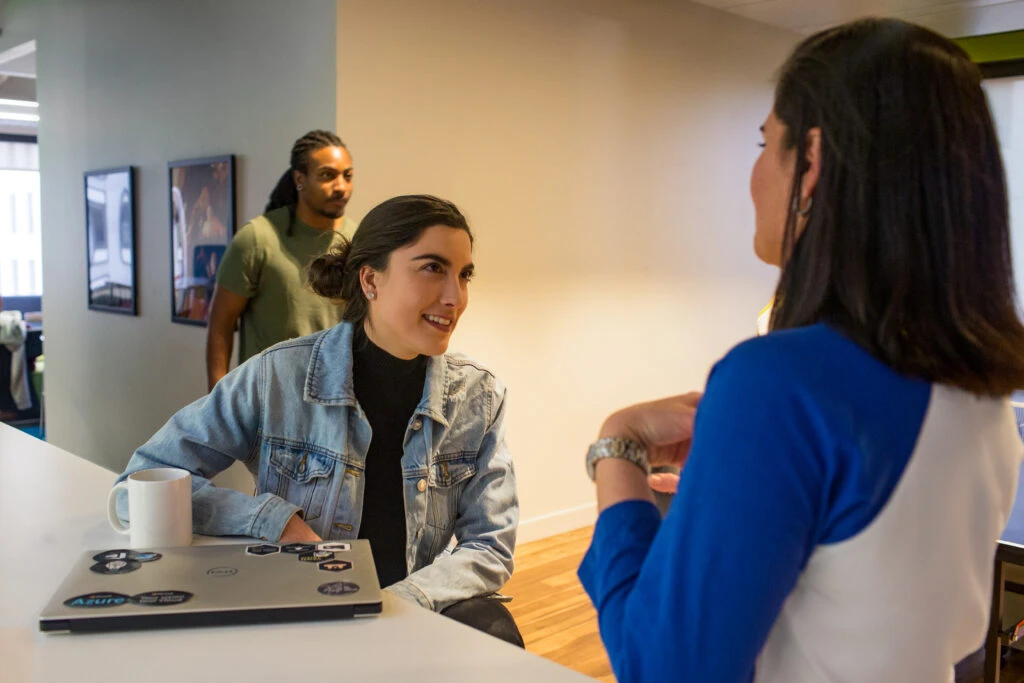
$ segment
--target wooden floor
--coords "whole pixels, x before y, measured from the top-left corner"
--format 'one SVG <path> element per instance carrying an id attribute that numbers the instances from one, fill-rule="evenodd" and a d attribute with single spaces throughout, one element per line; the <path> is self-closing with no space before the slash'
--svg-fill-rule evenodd
<path id="1" fill-rule="evenodd" d="M 519 546 L 515 554 L 516 565 L 513 577 L 501 591 L 515 597 L 508 605 L 522 633 L 528 650 L 598 680 L 611 682 L 615 680 L 599 636 L 595 611 L 576 577 L 576 571 L 589 544 L 594 527 L 584 528 Z"/>

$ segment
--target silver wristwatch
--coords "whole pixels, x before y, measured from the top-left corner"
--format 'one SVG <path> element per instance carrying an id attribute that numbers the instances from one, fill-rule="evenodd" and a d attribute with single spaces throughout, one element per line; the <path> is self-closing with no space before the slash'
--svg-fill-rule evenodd
<path id="1" fill-rule="evenodd" d="M 632 440 L 619 437 L 610 437 L 600 439 L 591 445 L 586 456 L 586 468 L 591 481 L 595 479 L 596 462 L 606 458 L 614 458 L 627 460 L 643 470 L 646 475 L 650 475 L 650 467 L 648 454 L 644 446 Z"/>

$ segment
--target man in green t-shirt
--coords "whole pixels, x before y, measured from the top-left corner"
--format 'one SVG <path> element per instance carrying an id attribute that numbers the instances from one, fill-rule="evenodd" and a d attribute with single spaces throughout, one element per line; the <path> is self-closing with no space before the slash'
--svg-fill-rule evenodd
<path id="1" fill-rule="evenodd" d="M 264 214 L 250 221 L 237 232 L 225 253 L 217 272 L 215 290 L 209 317 L 206 356 L 209 390 L 228 372 L 236 323 L 241 317 L 239 364 L 276 343 L 331 327 L 341 320 L 342 307 L 316 294 L 308 286 L 307 266 L 313 260 L 355 233 L 356 224 L 343 215 L 354 184 L 351 158 L 343 142 L 330 131 L 314 130 L 296 141 L 292 149 L 290 166 L 272 192 Z"/>

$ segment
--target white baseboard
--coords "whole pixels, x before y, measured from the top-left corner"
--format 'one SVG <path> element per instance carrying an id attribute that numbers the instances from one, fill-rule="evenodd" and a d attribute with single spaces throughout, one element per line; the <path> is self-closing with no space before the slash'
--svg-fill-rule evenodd
<path id="1" fill-rule="evenodd" d="M 520 521 L 517 536 L 517 544 L 526 543 L 594 524 L 597 518 L 596 503 L 590 503 L 584 505 Z"/>

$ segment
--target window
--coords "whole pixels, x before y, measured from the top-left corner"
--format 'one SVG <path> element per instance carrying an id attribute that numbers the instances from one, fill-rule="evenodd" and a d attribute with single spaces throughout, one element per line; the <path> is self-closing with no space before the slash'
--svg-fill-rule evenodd
<path id="1" fill-rule="evenodd" d="M 4 140 L 0 135 L 0 252 L 4 257 L 0 274 L 0 296 L 42 296 L 40 205 L 38 159 L 38 145 L 29 138 L 25 140 Z"/>

